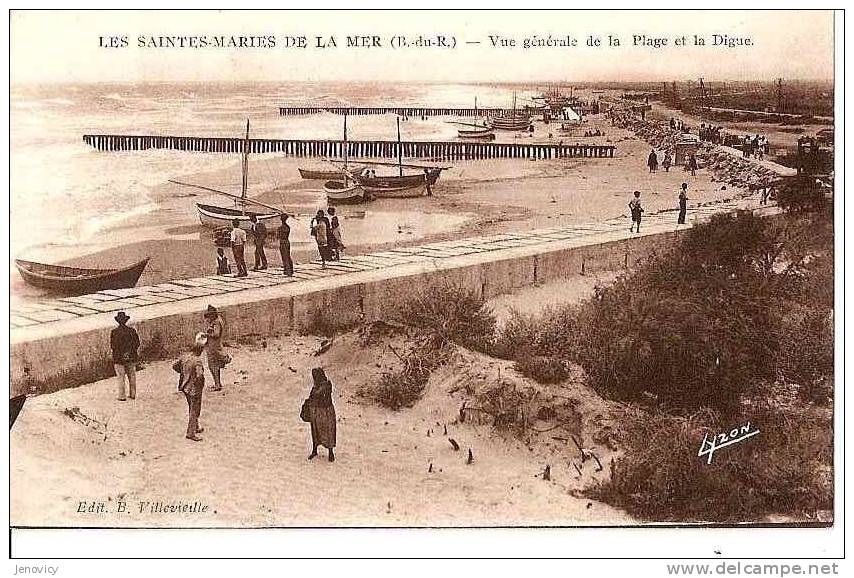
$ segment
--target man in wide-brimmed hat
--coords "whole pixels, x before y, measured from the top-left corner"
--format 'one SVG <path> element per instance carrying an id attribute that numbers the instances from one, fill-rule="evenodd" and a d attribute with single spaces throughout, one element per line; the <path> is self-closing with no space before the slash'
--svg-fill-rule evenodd
<path id="1" fill-rule="evenodd" d="M 123 311 L 119 311 L 114 318 L 119 325 L 111 331 L 110 340 L 113 360 L 117 381 L 117 400 L 126 401 L 125 383 L 127 380 L 127 395 L 132 399 L 136 399 L 136 364 L 138 360 L 138 350 L 140 343 L 138 333 L 132 328 L 127 326 L 127 321 L 131 318 Z"/>
<path id="2" fill-rule="evenodd" d="M 208 363 L 208 367 L 212 375 L 214 381 L 214 385 L 211 391 L 218 391 L 222 389 L 221 378 L 220 374 L 221 370 L 230 360 L 228 356 L 222 349 L 222 340 L 224 332 L 224 322 L 216 307 L 209 304 L 204 314 L 206 325 L 206 329 L 205 333 L 207 338 L 206 350 Z"/>

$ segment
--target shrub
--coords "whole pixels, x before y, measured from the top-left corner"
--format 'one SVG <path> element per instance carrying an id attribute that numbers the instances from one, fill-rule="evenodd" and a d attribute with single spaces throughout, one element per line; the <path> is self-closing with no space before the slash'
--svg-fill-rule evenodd
<path id="1" fill-rule="evenodd" d="M 424 368 L 417 368 L 408 364 L 401 371 L 384 373 L 381 377 L 378 385 L 370 391 L 369 397 L 381 405 L 395 411 L 403 408 L 412 407 L 422 396 L 430 375 L 429 371 Z"/>
<path id="2" fill-rule="evenodd" d="M 610 480 L 588 490 L 590 496 L 624 508 L 630 513 L 641 518 L 656 521 L 701 521 L 728 522 L 761 521 L 762 517 L 771 514 L 803 515 L 813 518 L 818 510 L 832 510 L 832 430 L 828 419 L 809 414 L 802 406 L 795 412 L 786 412 L 766 404 L 752 406 L 750 418 L 743 417 L 739 420 L 723 421 L 713 412 L 703 411 L 684 417 L 639 413 L 624 421 L 623 440 L 625 454 L 612 463 Z M 712 435 L 742 425 L 746 420 L 761 433 L 752 438 L 718 450 L 711 464 L 697 455 L 705 433 Z"/>
<path id="3" fill-rule="evenodd" d="M 811 401 L 826 401 L 831 397 L 834 372 L 834 341 L 832 317 L 824 312 L 801 307 L 788 310 L 781 333 L 781 345 L 778 355 L 778 365 L 781 377 L 787 381 L 798 384 L 801 395 Z"/>
<path id="4" fill-rule="evenodd" d="M 431 336 L 440 343 L 453 343 L 481 351 L 487 351 L 492 345 L 495 329 L 495 317 L 486 305 L 481 295 L 457 285 L 445 284 L 427 288 L 405 303 L 398 310 L 395 316 L 400 323 L 414 328 Z"/>
<path id="5" fill-rule="evenodd" d="M 452 285 L 439 285 L 424 290 L 399 306 L 394 313 L 395 321 L 411 330 L 412 347 L 408 354 L 401 358 L 402 368 L 396 371 L 384 373 L 375 387 L 364 389 L 362 393 L 384 407 L 395 410 L 412 406 L 420 399 L 432 372 L 447 360 L 450 345 L 455 344 L 485 351 L 491 347 L 495 326 L 495 319 L 482 298 L 474 292 Z"/>
<path id="6" fill-rule="evenodd" d="M 550 357 L 534 355 L 524 355 L 517 358 L 513 367 L 523 375 L 544 384 L 553 383 L 558 383 L 566 379 L 569 375 L 566 365 L 562 360 L 556 357 Z"/>
<path id="7" fill-rule="evenodd" d="M 490 353 L 495 356 L 505 359 L 515 359 L 521 356 L 525 356 L 535 349 L 542 319 L 547 318 L 547 311 L 538 316 L 525 314 L 512 309 L 507 320 L 496 334 Z"/>
<path id="8" fill-rule="evenodd" d="M 794 179 L 784 181 L 776 188 L 776 202 L 784 211 L 789 212 L 818 211 L 826 207 L 828 202 L 823 189 L 816 181 L 814 177 L 806 176 L 801 176 Z"/>
<path id="9" fill-rule="evenodd" d="M 764 250 L 763 223 L 748 213 L 721 216 L 689 231 L 683 242 L 670 253 L 651 258 L 636 272 L 618 279 L 610 287 L 598 289 L 594 297 L 578 312 L 573 350 L 568 352 L 586 371 L 593 387 L 603 395 L 630 400 L 641 400 L 645 391 L 652 394 L 675 413 L 687 414 L 705 406 L 727 414 L 736 410 L 741 394 L 753 383 L 773 375 L 773 352 L 775 348 L 776 320 L 768 309 L 767 270 L 759 264 Z"/>

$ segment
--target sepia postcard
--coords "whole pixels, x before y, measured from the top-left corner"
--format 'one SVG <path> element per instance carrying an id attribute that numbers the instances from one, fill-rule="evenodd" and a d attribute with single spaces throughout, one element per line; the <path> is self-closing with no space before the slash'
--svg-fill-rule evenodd
<path id="1" fill-rule="evenodd" d="M 605 530 L 612 545 L 632 540 L 623 530 L 643 528 L 660 549 L 665 530 L 725 529 L 730 549 L 707 556 L 745 555 L 743 536 L 779 558 L 795 552 L 768 538 L 784 528 L 803 536 L 792 548 L 834 544 L 841 535 L 842 393 L 837 386 L 841 231 L 835 192 L 841 94 L 842 13 L 830 10 L 448 11 L 11 10 L 9 113 L 9 511 L 11 555 L 34 552 L 31 537 L 73 529 L 85 542 L 87 529 L 237 529 L 251 531 L 360 528 L 503 529 Z M 601 541 L 593 557 L 645 556 L 637 544 L 624 551 L 604 547 Z"/>

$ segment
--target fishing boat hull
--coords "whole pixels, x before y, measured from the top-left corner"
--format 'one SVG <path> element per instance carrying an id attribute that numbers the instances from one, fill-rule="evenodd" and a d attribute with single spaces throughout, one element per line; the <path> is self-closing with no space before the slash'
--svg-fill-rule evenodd
<path id="1" fill-rule="evenodd" d="M 259 221 L 264 223 L 268 229 L 274 229 L 279 227 L 281 223 L 280 215 L 276 213 L 260 213 L 249 211 L 242 211 L 237 209 L 201 204 L 196 203 L 200 221 L 203 226 L 214 228 L 231 227 L 234 219 L 238 219 L 240 228 L 250 231 L 252 224 L 249 218 L 254 215 Z"/>
<path id="2" fill-rule="evenodd" d="M 337 204 L 356 204 L 364 202 L 367 197 L 367 193 L 365 189 L 357 183 L 346 184 L 340 181 L 329 181 L 325 183 L 323 188 L 329 202 Z"/>
<path id="3" fill-rule="evenodd" d="M 14 397 L 9 399 L 9 405 L 10 431 L 14 424 L 24 405 L 27 398 L 25 394 Z"/>
<path id="4" fill-rule="evenodd" d="M 389 176 L 369 177 L 362 175 L 357 175 L 355 178 L 359 184 L 363 186 L 368 192 L 372 192 L 376 189 L 396 189 L 410 187 L 417 187 L 423 184 L 425 181 L 432 186 L 436 183 L 441 173 L 441 169 L 429 169 L 426 173 L 398 176 Z"/>
<path id="5" fill-rule="evenodd" d="M 71 267 L 45 264 L 22 260 L 15 260 L 16 267 L 24 280 L 31 285 L 54 292 L 69 295 L 77 295 L 93 293 L 104 290 L 129 288 L 135 286 L 148 263 L 150 258 L 145 259 L 128 267 L 117 269 L 98 269 Z"/>
<path id="6" fill-rule="evenodd" d="M 367 194 L 376 198 L 415 198 L 423 196 L 426 192 L 426 181 L 422 180 L 420 184 L 395 187 L 365 187 Z"/>
<path id="7" fill-rule="evenodd" d="M 458 129 L 458 138 L 465 140 L 495 140 L 495 135 L 491 128 L 485 128 L 483 129 Z"/>
<path id="8" fill-rule="evenodd" d="M 321 180 L 325 181 L 334 180 L 342 178 L 342 170 L 315 170 L 299 168 L 298 170 L 300 174 L 301 178 L 308 180 Z M 348 170 L 351 172 L 357 172 L 361 170 L 361 167 L 352 167 Z"/>
<path id="9" fill-rule="evenodd" d="M 528 130 L 531 124 L 530 118 L 526 117 L 493 117 L 490 122 L 492 129 L 496 130 L 519 131 L 523 131 Z"/>

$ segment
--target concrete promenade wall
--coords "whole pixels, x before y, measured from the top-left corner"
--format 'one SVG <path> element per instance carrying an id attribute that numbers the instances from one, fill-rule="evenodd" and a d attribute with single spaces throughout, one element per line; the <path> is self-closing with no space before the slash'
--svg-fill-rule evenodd
<path id="1" fill-rule="evenodd" d="M 324 321 L 334 326 L 347 326 L 354 322 L 381 319 L 409 295 L 433 284 L 452 283 L 476 291 L 487 298 L 528 286 L 601 270 L 614 270 L 631 266 L 654 250 L 673 243 L 678 233 L 672 229 L 666 232 L 652 232 L 635 237 L 614 239 L 613 232 L 603 232 L 598 238 L 570 239 L 487 252 L 408 263 L 375 270 L 361 271 L 279 285 L 138 307 L 131 310 L 131 324 L 140 333 L 142 359 L 149 360 L 174 356 L 185 351 L 196 333 L 203 329 L 203 312 L 209 303 L 219 307 L 227 324 L 227 342 L 254 336 L 266 336 L 293 331 L 306 332 L 321 314 Z M 113 376 L 108 333 L 115 326 L 113 311 L 99 314 L 13 329 L 11 334 L 10 395 L 45 393 Z"/>

